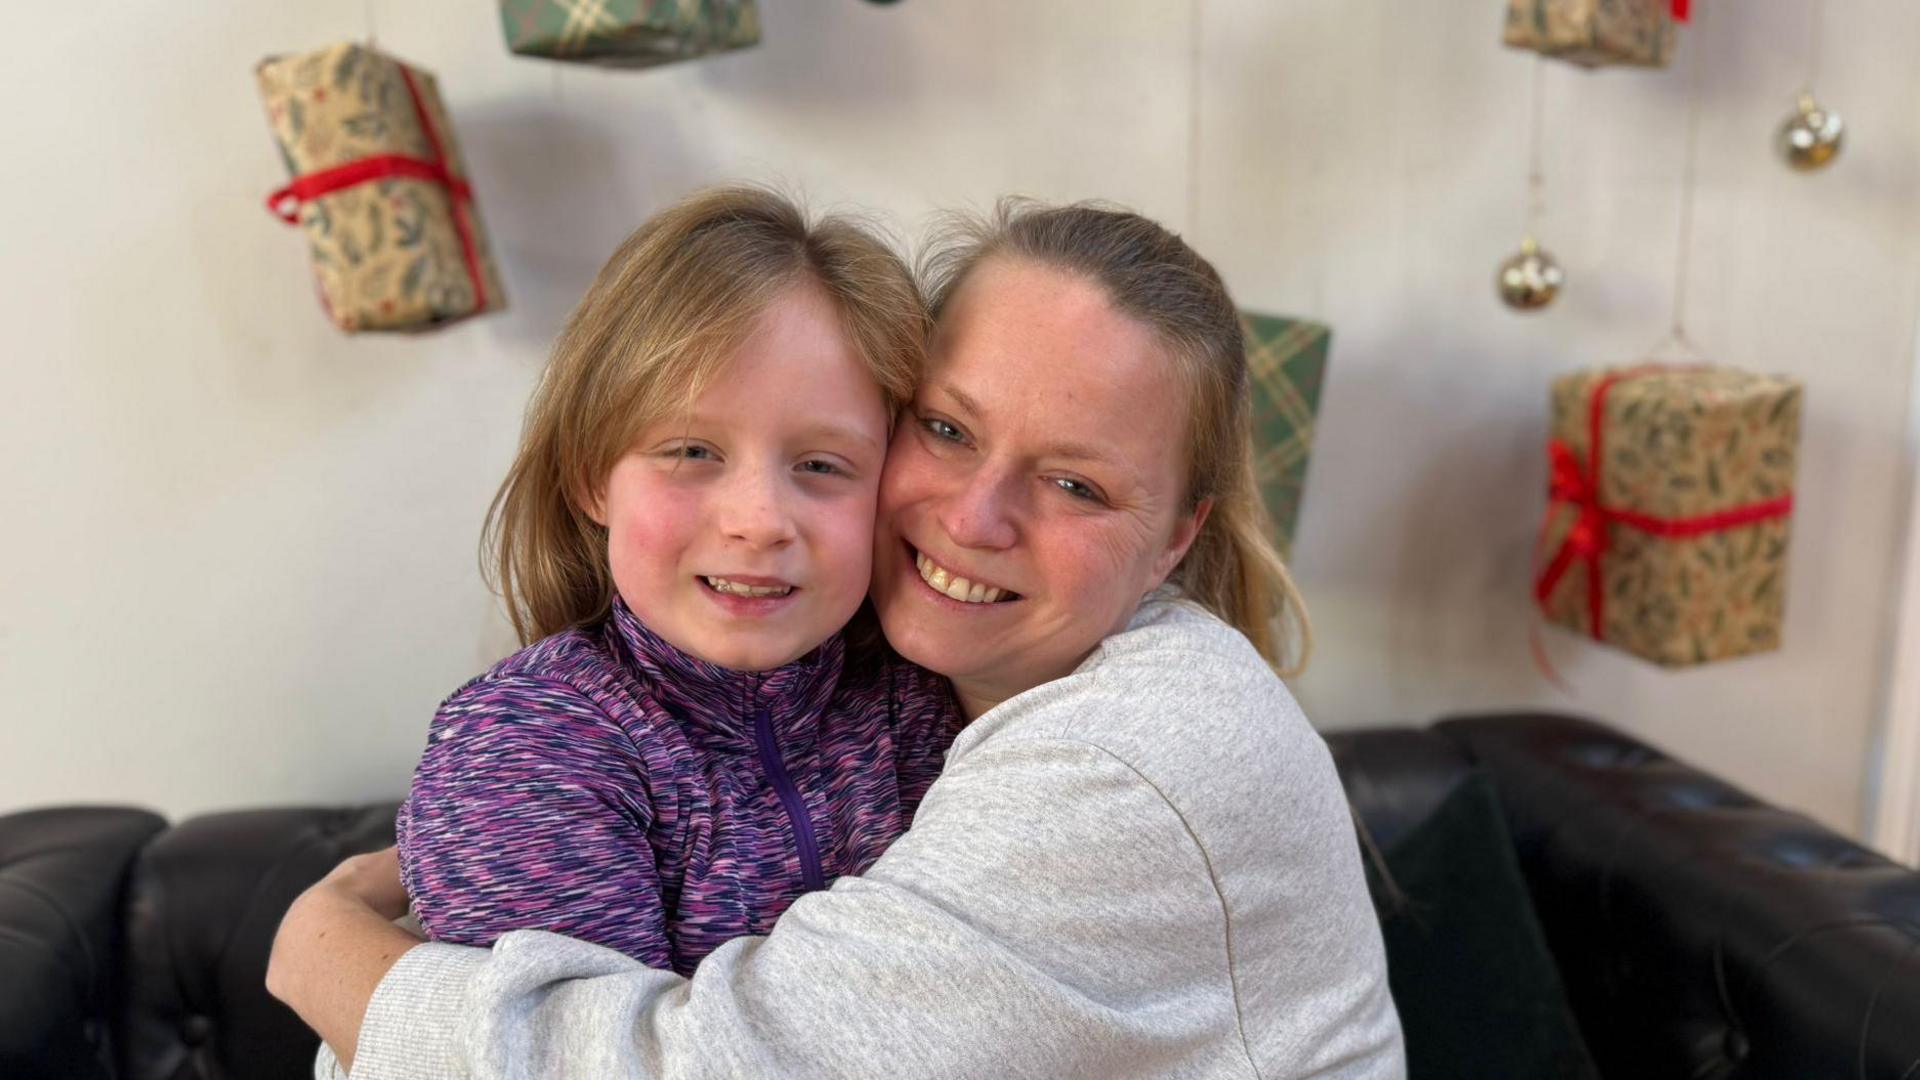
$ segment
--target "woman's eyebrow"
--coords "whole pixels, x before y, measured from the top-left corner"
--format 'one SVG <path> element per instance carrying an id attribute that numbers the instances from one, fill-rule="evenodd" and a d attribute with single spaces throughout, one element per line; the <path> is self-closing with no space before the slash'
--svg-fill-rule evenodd
<path id="1" fill-rule="evenodd" d="M 961 410 L 970 414 L 977 418 L 983 415 L 983 411 L 975 399 L 950 382 L 939 382 L 934 384 L 933 389 L 940 391 L 951 398 L 960 406 Z"/>
<path id="2" fill-rule="evenodd" d="M 1119 465 L 1119 459 L 1110 449 L 1092 444 L 1069 440 L 1049 442 L 1041 451 L 1047 456 L 1076 461 L 1089 461 Z M 939 382 L 932 385 L 934 389 L 952 398 L 961 410 L 977 418 L 984 412 L 975 399 L 949 382 Z"/>

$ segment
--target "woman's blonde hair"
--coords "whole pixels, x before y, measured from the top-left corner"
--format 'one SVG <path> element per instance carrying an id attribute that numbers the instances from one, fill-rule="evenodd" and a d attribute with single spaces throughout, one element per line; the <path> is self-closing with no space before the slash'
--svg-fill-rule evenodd
<path id="1" fill-rule="evenodd" d="M 606 616 L 615 593 L 607 557 L 607 531 L 588 514 L 611 470 L 648 425 L 687 407 L 720 372 L 767 305 L 793 286 L 817 286 L 838 311 L 848 340 L 895 412 L 910 398 L 921 367 L 929 319 L 911 274 L 899 256 L 858 223 L 834 215 L 813 222 L 793 201 L 766 189 L 737 186 L 704 190 L 653 216 L 619 246 L 568 319 L 527 408 L 519 450 L 488 512 L 482 544 L 482 570 L 501 597 L 522 644 Z"/>
<path id="2" fill-rule="evenodd" d="M 1273 542 L 1257 487 L 1251 435 L 1251 390 L 1240 316 L 1218 272 L 1179 237 L 1138 214 L 1094 202 L 1051 207 L 1021 198 L 1002 199 L 990 218 L 954 218 L 922 259 L 922 280 L 936 321 L 967 274 L 984 260 L 996 256 L 1023 259 L 1076 274 L 1103 287 L 1116 309 L 1140 321 L 1159 336 L 1189 389 L 1188 507 L 1212 500 L 1212 508 L 1197 538 L 1169 579 L 1190 597 L 1242 632 L 1283 676 L 1303 670 L 1312 642 L 1303 600 Z"/>

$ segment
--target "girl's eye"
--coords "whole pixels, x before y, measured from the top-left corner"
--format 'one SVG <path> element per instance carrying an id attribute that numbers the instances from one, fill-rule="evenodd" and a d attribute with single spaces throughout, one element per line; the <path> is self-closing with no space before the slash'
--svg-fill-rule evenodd
<path id="1" fill-rule="evenodd" d="M 808 459 L 798 466 L 801 471 L 817 475 L 844 475 L 845 471 L 833 462 L 821 459 Z"/>
<path id="2" fill-rule="evenodd" d="M 1090 486 L 1080 481 L 1065 477 L 1059 477 L 1052 480 L 1057 487 L 1077 499 L 1092 502 L 1101 502 L 1101 497 L 1097 491 Z"/>
<path id="3" fill-rule="evenodd" d="M 711 449 L 702 445 L 688 444 L 670 448 L 665 452 L 665 456 L 685 460 L 712 460 L 714 455 Z"/>

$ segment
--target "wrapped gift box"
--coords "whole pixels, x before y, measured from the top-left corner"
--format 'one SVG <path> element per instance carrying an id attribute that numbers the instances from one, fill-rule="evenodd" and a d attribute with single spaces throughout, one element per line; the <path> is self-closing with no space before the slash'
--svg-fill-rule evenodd
<path id="1" fill-rule="evenodd" d="M 511 53 L 624 67 L 644 67 L 755 45 L 760 41 L 760 27 L 755 0 L 500 0 L 501 21 Z"/>
<path id="2" fill-rule="evenodd" d="M 1666 66 L 1674 48 L 1674 0 L 1509 0 L 1503 39 L 1506 45 L 1528 49 L 1586 67 L 1613 65 Z"/>
<path id="3" fill-rule="evenodd" d="M 1299 512 L 1313 437 L 1317 407 L 1325 375 L 1331 330 L 1322 324 L 1243 311 L 1242 316 L 1252 388 L 1256 471 L 1263 500 L 1274 525 L 1275 538 L 1283 554 L 1289 553 Z"/>
<path id="4" fill-rule="evenodd" d="M 272 210 L 306 230 L 322 299 L 332 319 L 345 330 L 419 330 L 505 306 L 500 280 L 472 199 L 471 187 L 433 76 L 364 45 L 347 42 L 300 56 L 268 58 L 257 67 L 257 77 L 273 131 L 294 180 L 268 198 Z"/>
<path id="5" fill-rule="evenodd" d="M 1721 367 L 1643 367 L 1575 372 L 1557 379 L 1552 387 L 1551 498 L 1544 529 L 1535 597 L 1548 619 L 1667 666 L 1689 665 L 1779 647 L 1802 396 L 1797 381 Z"/>

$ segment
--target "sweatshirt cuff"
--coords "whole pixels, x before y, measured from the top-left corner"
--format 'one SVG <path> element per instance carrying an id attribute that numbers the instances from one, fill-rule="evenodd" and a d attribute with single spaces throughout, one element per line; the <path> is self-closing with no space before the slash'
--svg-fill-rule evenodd
<path id="1" fill-rule="evenodd" d="M 487 949 L 425 942 L 405 952 L 376 987 L 362 1024 L 351 1074 L 352 1080 L 465 1078 L 470 1075 L 465 1058 L 463 1023 L 468 986 L 490 957 Z"/>

